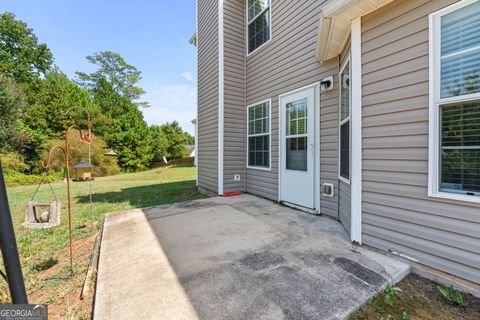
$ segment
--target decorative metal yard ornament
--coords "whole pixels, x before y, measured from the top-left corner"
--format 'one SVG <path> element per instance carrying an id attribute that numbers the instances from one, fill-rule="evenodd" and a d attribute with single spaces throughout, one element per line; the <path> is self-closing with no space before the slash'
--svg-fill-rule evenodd
<path id="1" fill-rule="evenodd" d="M 42 163 L 43 168 L 47 170 L 51 167 L 51 158 L 54 151 L 59 150 L 64 154 L 65 158 L 65 164 L 67 180 L 67 202 L 68 214 L 69 236 L 69 242 L 70 264 L 70 270 L 73 277 L 73 259 L 72 236 L 72 217 L 71 202 L 70 173 L 69 150 L 69 143 L 68 141 L 70 133 L 74 128 L 79 131 L 81 141 L 90 145 L 93 140 L 93 134 L 91 133 L 92 123 L 89 118 L 88 125 L 88 133 L 83 133 L 79 126 L 75 125 L 70 126 L 67 130 L 64 140 L 65 142 L 64 147 L 56 146 L 51 149 L 48 154 L 48 158 L 47 163 Z"/>

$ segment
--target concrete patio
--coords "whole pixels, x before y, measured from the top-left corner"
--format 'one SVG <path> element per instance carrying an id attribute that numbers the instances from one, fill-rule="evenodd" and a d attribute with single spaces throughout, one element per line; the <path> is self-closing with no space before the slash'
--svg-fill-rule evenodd
<path id="1" fill-rule="evenodd" d="M 342 319 L 358 308 L 388 283 L 398 281 L 410 271 L 410 266 L 396 259 L 364 248 L 353 248 L 341 224 L 330 219 L 311 215 L 278 205 L 270 201 L 248 195 L 229 198 L 214 198 L 107 215 L 100 256 L 94 314 L 95 319 L 312 319 Z"/>

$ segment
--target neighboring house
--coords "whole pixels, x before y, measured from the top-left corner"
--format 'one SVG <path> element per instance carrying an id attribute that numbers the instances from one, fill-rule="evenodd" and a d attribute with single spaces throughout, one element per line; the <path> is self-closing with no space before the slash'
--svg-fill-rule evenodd
<path id="1" fill-rule="evenodd" d="M 197 123 L 197 119 L 193 119 L 191 122 L 194 126 L 194 135 L 195 139 L 194 152 L 197 150 L 198 150 L 198 141 L 197 136 L 198 138 Z M 195 39 L 195 41 L 190 40 L 192 44 L 196 45 L 196 33 L 193 37 L 192 35 L 192 39 Z M 193 157 L 194 156 L 195 157 L 194 164 L 196 167 L 198 163 L 198 162 L 197 158 L 194 153 Z"/>
<path id="2" fill-rule="evenodd" d="M 189 157 L 195 157 L 195 145 L 186 145 L 186 147 L 189 153 Z"/>
<path id="3" fill-rule="evenodd" d="M 353 241 L 405 255 L 421 263 L 475 282 L 480 283 L 480 102 L 480 1 L 429 0 L 298 0 L 197 0 L 198 105 L 197 130 L 198 186 L 202 190 L 221 195 L 227 192 L 242 191 L 300 207 L 339 220 Z"/>

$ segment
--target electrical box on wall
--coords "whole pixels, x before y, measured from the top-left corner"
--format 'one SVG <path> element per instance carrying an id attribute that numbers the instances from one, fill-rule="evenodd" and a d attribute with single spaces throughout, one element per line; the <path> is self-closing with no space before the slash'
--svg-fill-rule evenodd
<path id="1" fill-rule="evenodd" d="M 334 185 L 330 183 L 323 183 L 322 188 L 322 192 L 324 196 L 330 197 L 334 197 Z"/>
<path id="2" fill-rule="evenodd" d="M 241 181 L 241 176 L 238 174 L 234 174 L 234 181 Z"/>

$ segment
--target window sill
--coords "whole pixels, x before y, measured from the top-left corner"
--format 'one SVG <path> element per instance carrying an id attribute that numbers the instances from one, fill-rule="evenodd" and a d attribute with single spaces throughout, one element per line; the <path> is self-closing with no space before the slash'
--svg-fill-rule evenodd
<path id="1" fill-rule="evenodd" d="M 247 169 L 250 169 L 264 171 L 271 171 L 271 167 L 260 167 L 250 166 L 246 166 Z"/>
<path id="2" fill-rule="evenodd" d="M 478 196 L 471 196 L 460 194 L 451 193 L 445 192 L 431 192 L 427 195 L 432 198 L 436 198 L 449 200 L 453 200 L 472 203 L 480 203 L 480 197 Z"/>
<path id="3" fill-rule="evenodd" d="M 341 176 L 339 176 L 339 180 L 349 185 L 350 185 L 350 180 L 345 178 Z"/>
<path id="4" fill-rule="evenodd" d="M 264 49 L 268 44 L 272 41 L 271 37 L 269 40 L 258 47 L 253 51 L 247 54 L 246 57 L 247 58 L 249 58 L 253 56 L 260 51 L 264 51 L 261 49 Z M 247 49 L 248 51 L 248 48 Z"/>

